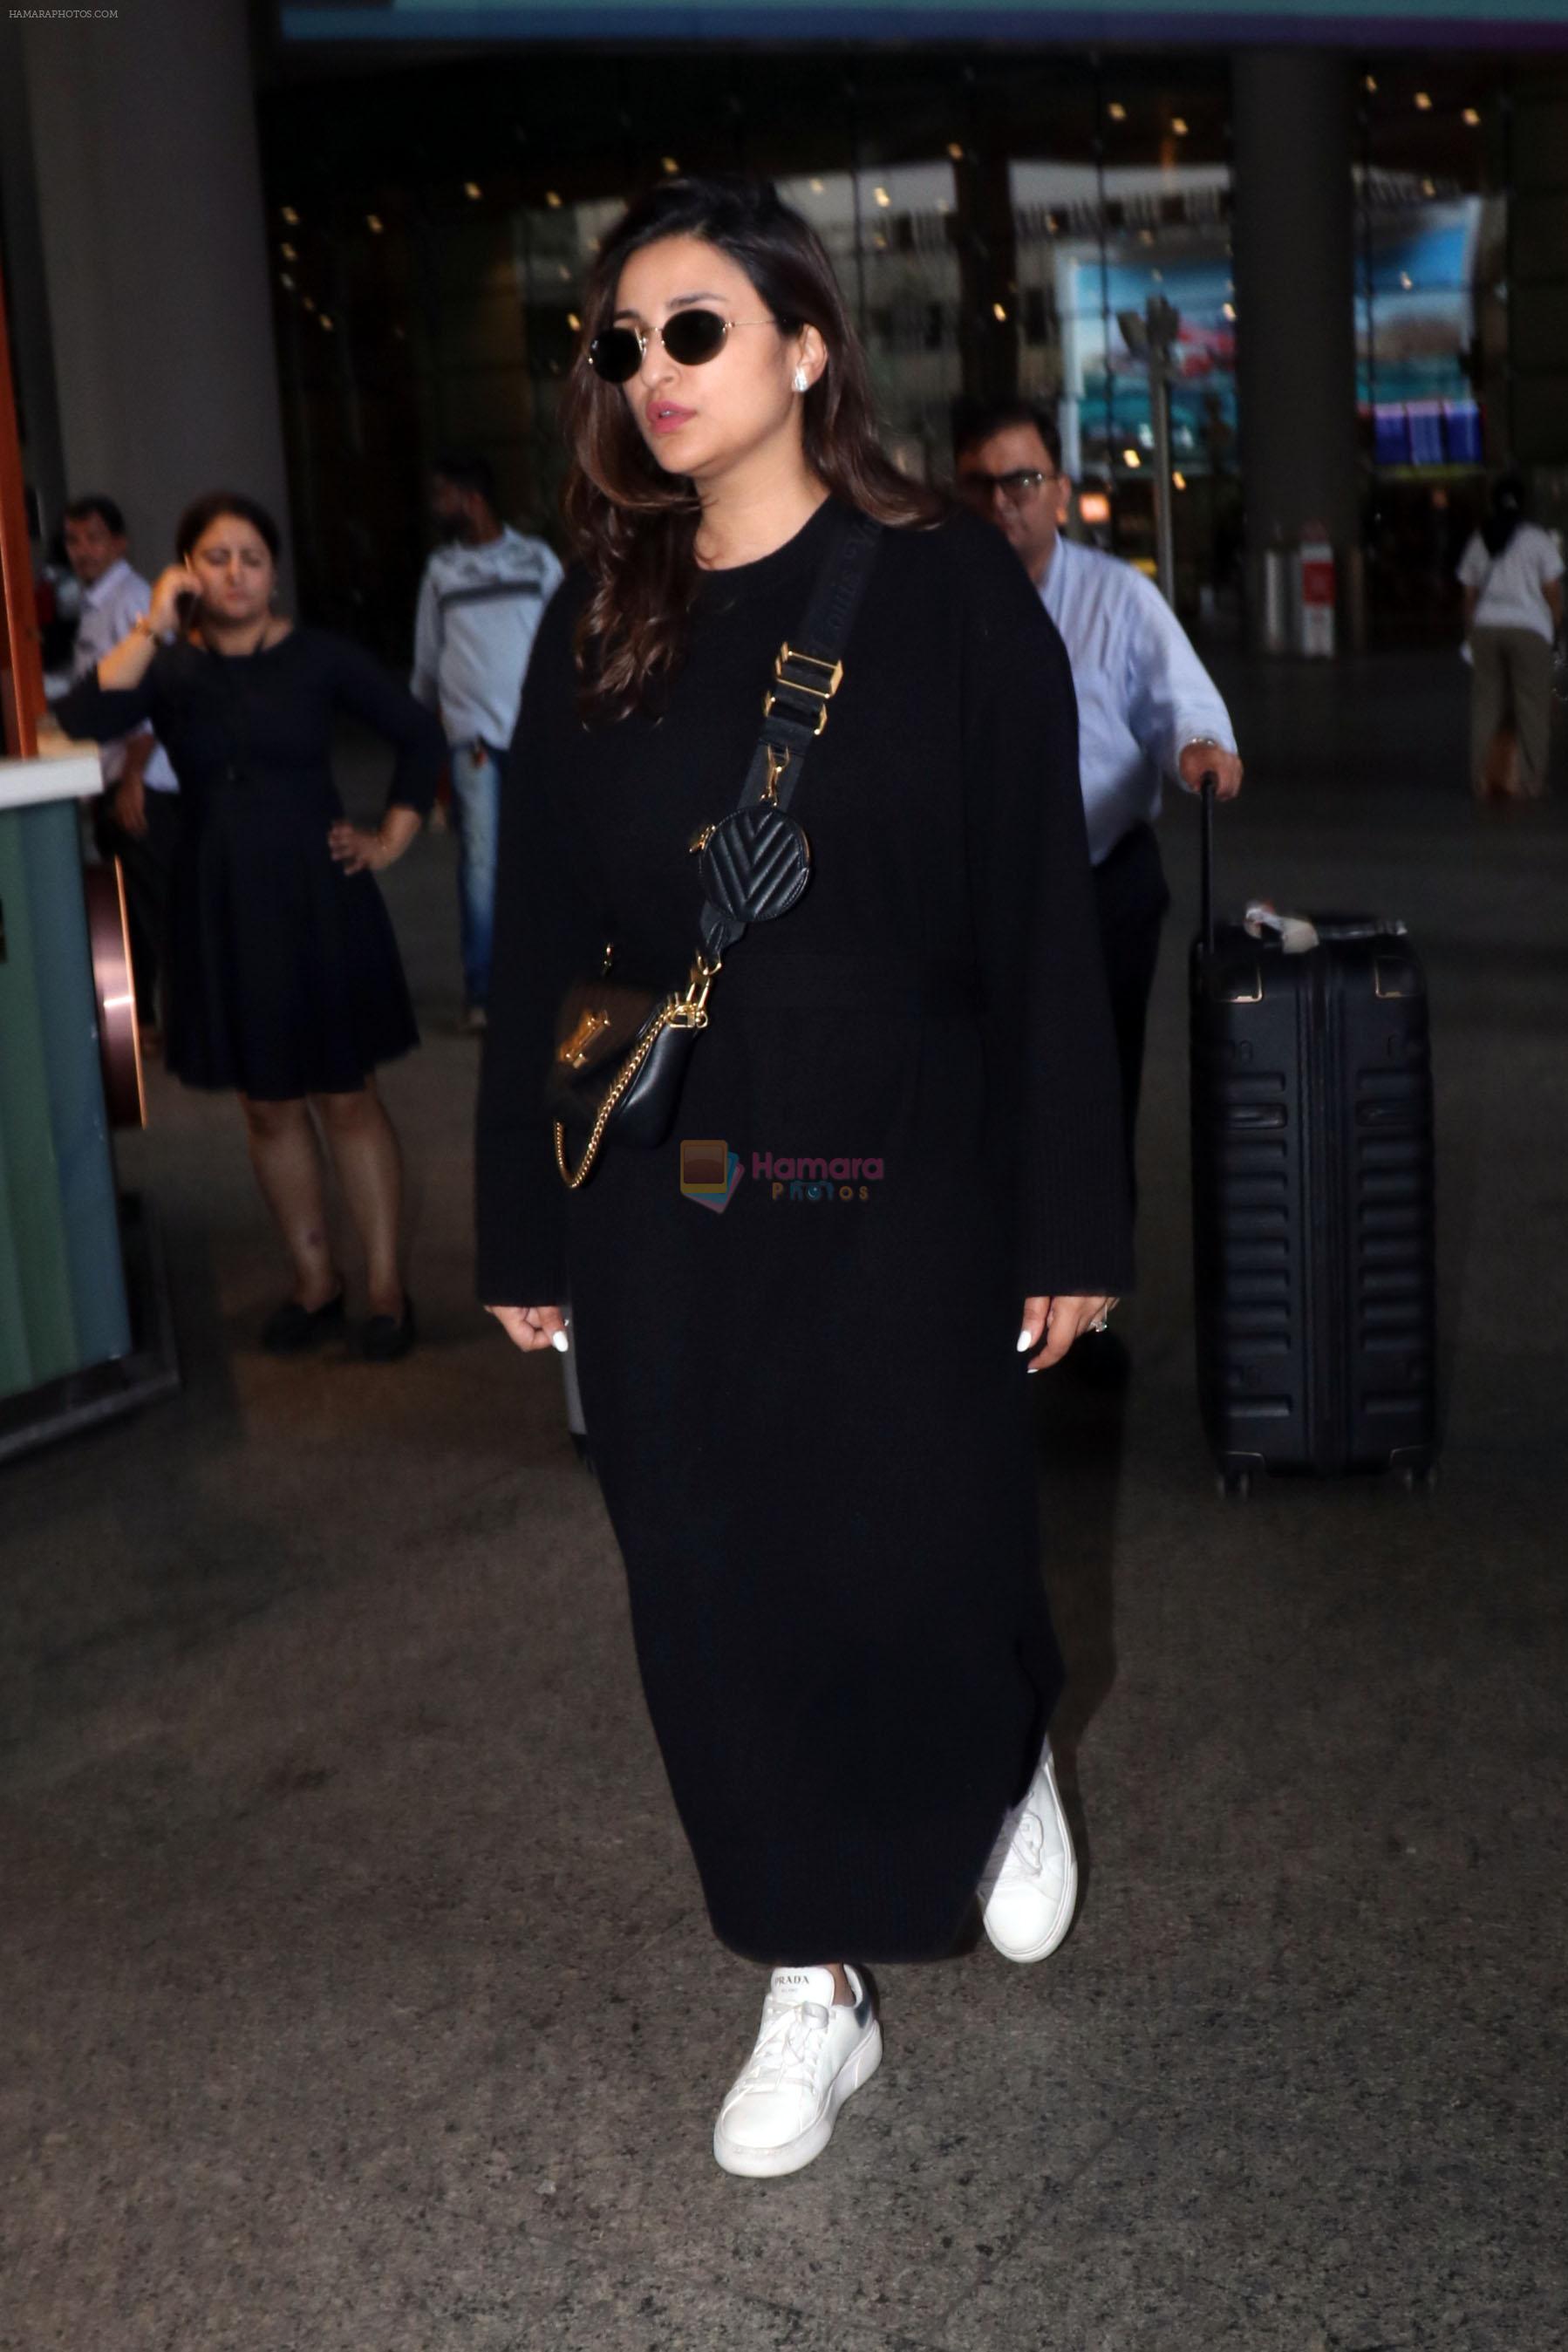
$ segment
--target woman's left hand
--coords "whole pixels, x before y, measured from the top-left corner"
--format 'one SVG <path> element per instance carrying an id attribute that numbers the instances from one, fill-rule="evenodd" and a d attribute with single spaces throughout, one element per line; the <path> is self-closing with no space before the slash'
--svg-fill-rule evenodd
<path id="1" fill-rule="evenodd" d="M 391 847 L 378 832 L 365 830 L 343 820 L 334 824 L 329 833 L 329 845 L 331 856 L 351 876 L 365 871 L 380 871 L 392 863 L 398 852 Z"/>
<path id="2" fill-rule="evenodd" d="M 1024 1303 L 1023 1322 L 1018 1342 L 1018 1352 L 1031 1351 L 1027 1370 L 1032 1373 L 1060 1362 L 1076 1340 L 1107 1314 L 1118 1301 L 1104 1295 L 1085 1297 L 1058 1295 L 1055 1297 L 1030 1297 Z"/>

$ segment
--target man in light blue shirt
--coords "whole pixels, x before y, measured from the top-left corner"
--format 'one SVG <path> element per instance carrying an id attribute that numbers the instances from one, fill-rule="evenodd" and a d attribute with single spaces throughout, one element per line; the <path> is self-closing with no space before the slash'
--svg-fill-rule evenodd
<path id="1" fill-rule="evenodd" d="M 119 860 L 123 876 L 138 1017 L 145 1045 L 151 1047 L 158 1027 L 158 978 L 165 954 L 170 881 L 179 835 L 178 779 L 150 726 L 100 747 L 103 795 L 94 807 L 94 840 L 104 861 Z M 134 622 L 151 607 L 150 583 L 130 564 L 124 517 L 116 501 L 100 493 L 73 499 L 64 509 L 63 534 L 68 559 L 81 590 L 81 613 L 72 656 L 71 681 L 80 678 L 129 635 Z"/>
<path id="2" fill-rule="evenodd" d="M 1132 1152 L 1149 1001 L 1169 897 L 1154 832 L 1166 779 L 1194 792 L 1207 772 L 1216 776 L 1219 798 L 1233 797 L 1243 772 L 1226 705 L 1175 616 L 1153 584 L 1128 564 L 1062 537 L 1073 485 L 1061 470 L 1061 443 L 1053 419 L 1024 402 L 961 412 L 953 435 L 958 487 L 968 501 L 999 526 L 1024 562 L 1068 654 L 1078 701 L 1080 774 L 1121 1067 L 1129 1153 Z"/>
<path id="3" fill-rule="evenodd" d="M 561 564 L 545 541 L 520 533 L 499 520 L 494 471 L 483 457 L 454 456 L 441 459 L 433 470 L 432 517 L 442 541 L 427 562 L 419 594 L 411 688 L 416 698 L 439 712 L 450 749 L 454 816 L 458 832 L 460 934 L 465 997 L 463 1027 L 472 1034 L 484 1028 L 490 973 L 501 762 L 512 738 L 532 644 L 545 605 L 563 576 Z"/>

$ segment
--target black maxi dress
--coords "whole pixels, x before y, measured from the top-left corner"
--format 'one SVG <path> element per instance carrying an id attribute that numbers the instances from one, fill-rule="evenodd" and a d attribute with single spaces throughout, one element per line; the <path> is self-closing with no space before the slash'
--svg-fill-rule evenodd
<path id="1" fill-rule="evenodd" d="M 689 655 L 658 716 L 584 728 L 576 716 L 570 637 L 586 583 L 574 571 L 552 603 L 534 649 L 503 797 L 493 987 L 479 1108 L 479 1287 L 487 1304 L 570 1304 L 586 1427 L 628 1576 L 637 1652 L 655 1727 L 718 1936 L 765 1963 L 932 1958 L 952 1950 L 1003 1815 L 1026 1787 L 1061 1677 L 1041 1581 L 1029 1375 L 1016 1348 L 1026 1295 L 1124 1292 L 1131 1277 L 1119 1086 L 1079 786 L 1074 691 L 1061 642 L 1005 541 L 975 518 L 885 531 L 828 723 L 793 805 L 812 843 L 814 877 L 795 908 L 731 948 L 693 1056 L 675 1135 L 658 1151 L 611 1147 L 579 1193 L 561 1185 L 541 1096 L 560 994 L 614 940 L 618 966 L 683 981 L 700 904 L 692 832 L 732 805 L 754 740 L 774 652 L 802 614 L 835 516 L 829 503 L 773 555 L 702 578 Z M 680 1191 L 681 1139 L 722 1142 L 741 1171 L 722 1208 Z"/>
<path id="2" fill-rule="evenodd" d="M 165 1066 L 187 1085 L 273 1101 L 362 1088 L 368 1071 L 417 1045 L 418 1034 L 390 919 L 373 874 L 347 875 L 329 852 L 328 831 L 344 814 L 330 764 L 336 713 L 347 709 L 391 742 L 397 753 L 388 802 L 429 813 L 447 750 L 435 717 L 363 650 L 331 633 L 300 625 L 255 656 L 223 656 L 184 639 L 159 650 L 135 689 L 106 691 L 90 673 L 54 706 L 66 734 L 85 740 L 110 740 L 150 719 L 180 779 L 183 827 L 170 892 Z"/>

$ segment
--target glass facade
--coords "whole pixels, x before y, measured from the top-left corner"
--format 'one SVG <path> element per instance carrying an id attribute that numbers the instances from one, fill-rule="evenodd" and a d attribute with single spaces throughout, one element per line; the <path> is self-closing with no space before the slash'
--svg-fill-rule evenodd
<path id="1" fill-rule="evenodd" d="M 442 448 L 480 447 L 498 466 L 506 511 L 550 528 L 563 466 L 554 411 L 577 337 L 584 273 L 624 194 L 668 169 L 738 168 L 771 173 L 826 241 L 867 346 L 889 445 L 906 467 L 940 478 L 948 468 L 952 408 L 959 396 L 1017 391 L 1053 408 L 1100 542 L 1152 569 L 1153 422 L 1141 323 L 1152 299 L 1177 312 L 1171 401 L 1178 605 L 1189 615 L 1238 596 L 1242 534 L 1237 358 L 1227 68 L 1222 56 L 950 58 L 915 51 L 888 62 L 752 53 L 726 58 L 554 59 L 447 68 L 440 76 L 344 81 L 335 114 L 318 86 L 274 92 L 263 116 L 289 432 L 308 593 L 315 608 L 393 647 L 402 645 L 422 551 L 424 477 Z M 1438 76 L 1412 60 L 1358 70 L 1355 306 L 1370 603 L 1374 626 L 1398 635 L 1449 625 L 1451 551 L 1484 493 L 1484 464 L 1508 446 L 1506 153 L 1495 91 L 1471 64 L 1448 60 Z M 661 124 L 671 152 L 650 148 L 647 123 Z"/>
<path id="2" fill-rule="evenodd" d="M 1365 69 L 1361 76 L 1355 186 L 1357 403 L 1367 491 L 1363 520 L 1369 616 L 1373 638 L 1394 641 L 1454 634 L 1460 604 L 1454 566 L 1484 507 L 1488 461 L 1500 462 L 1510 448 L 1507 278 L 1506 109 L 1477 105 L 1473 74 L 1416 58 Z"/>

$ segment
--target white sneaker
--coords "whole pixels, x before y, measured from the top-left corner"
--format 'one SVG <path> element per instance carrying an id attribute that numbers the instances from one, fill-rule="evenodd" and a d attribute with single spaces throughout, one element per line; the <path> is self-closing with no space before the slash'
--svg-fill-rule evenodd
<path id="1" fill-rule="evenodd" d="M 773 2178 L 802 2168 L 824 2150 L 833 2133 L 837 2112 L 847 2098 L 877 2071 L 882 2053 L 880 2032 L 867 1987 L 853 1968 L 846 1969 L 855 1998 L 853 2005 L 836 2003 L 830 1969 L 816 1967 L 776 1969 L 772 1977 L 752 2054 L 725 2097 L 713 2136 L 715 2160 L 730 2174 Z"/>
<path id="2" fill-rule="evenodd" d="M 1069 1826 L 1060 1799 L 1047 1741 L 1022 1805 L 1008 1816 L 1002 1833 L 1000 1865 L 984 1900 L 983 1921 L 987 1937 L 1003 1956 L 1018 1962 L 1036 1962 L 1060 1946 L 1070 1926 L 1078 1891 L 1078 1870 Z M 990 1876 L 981 1882 L 983 1894 Z"/>

